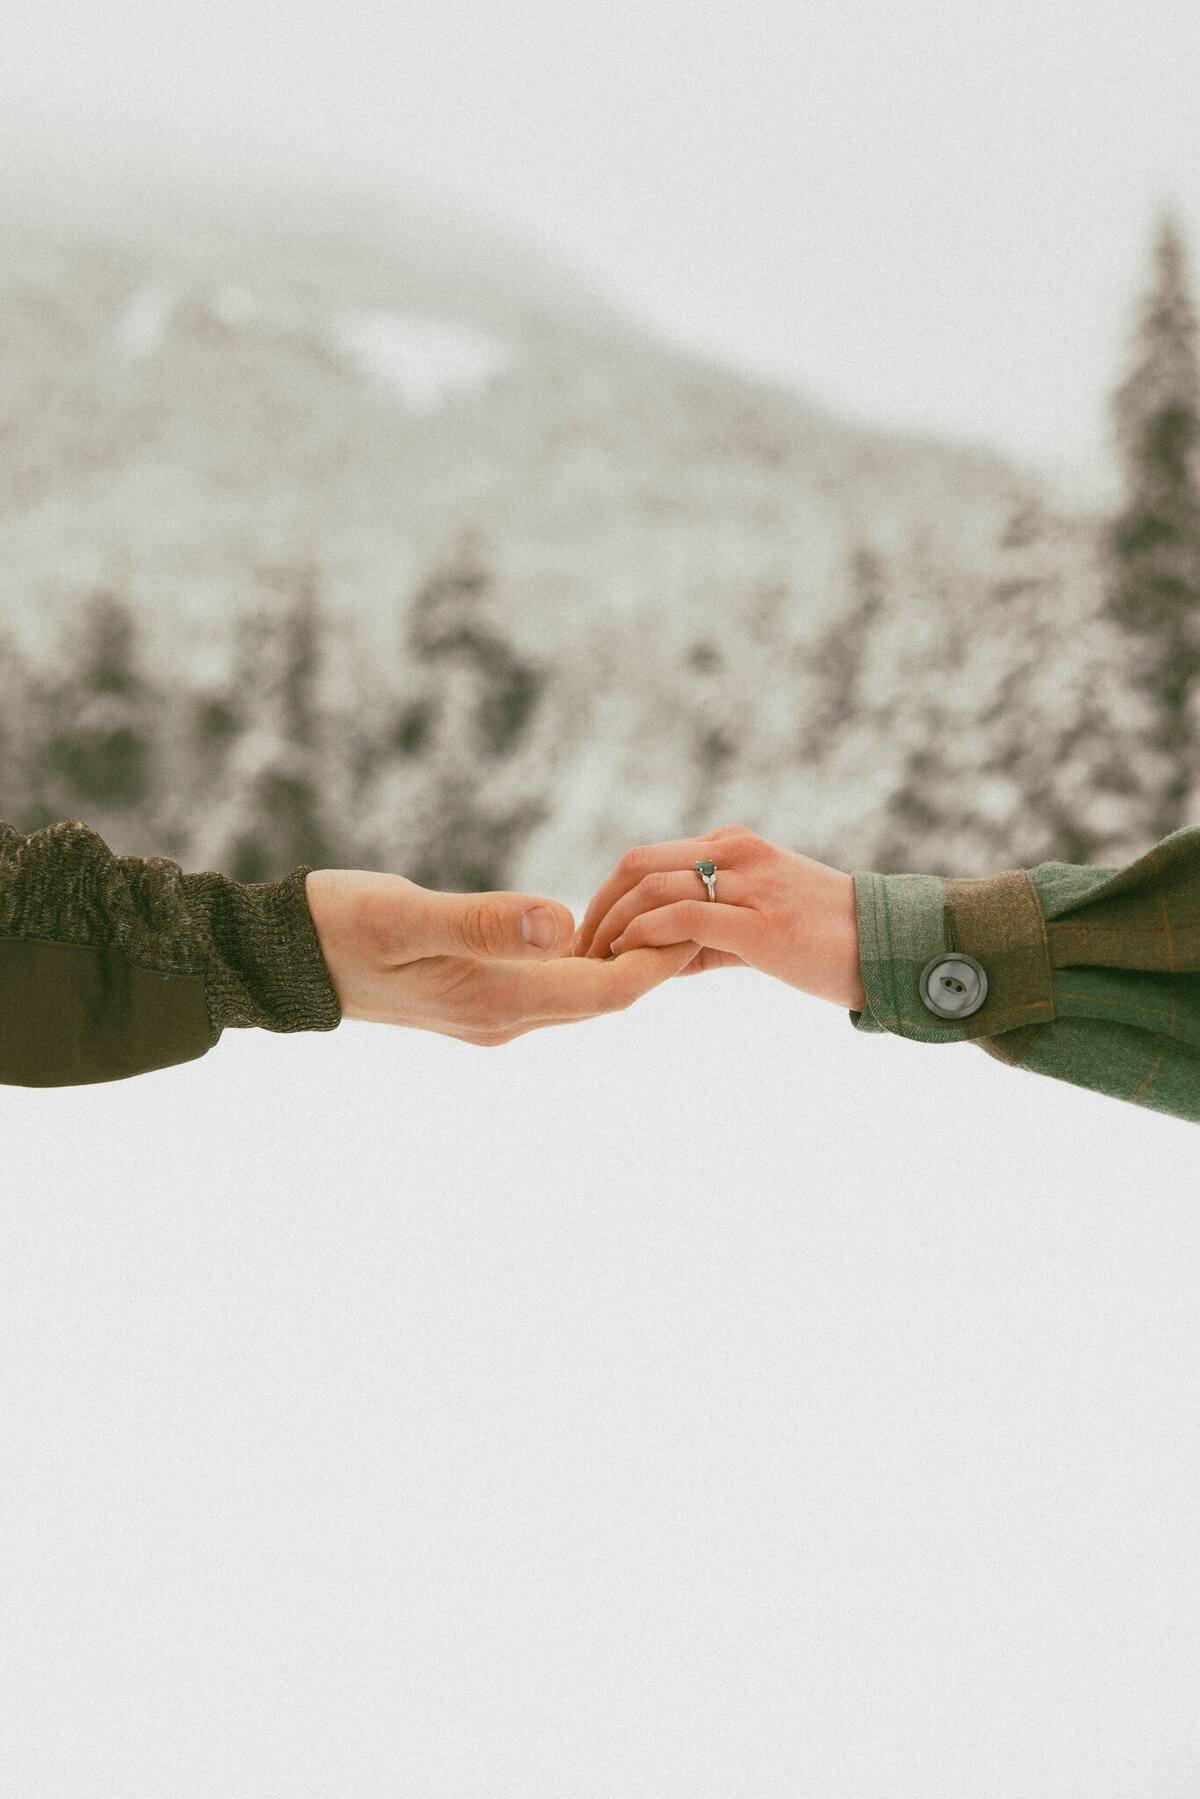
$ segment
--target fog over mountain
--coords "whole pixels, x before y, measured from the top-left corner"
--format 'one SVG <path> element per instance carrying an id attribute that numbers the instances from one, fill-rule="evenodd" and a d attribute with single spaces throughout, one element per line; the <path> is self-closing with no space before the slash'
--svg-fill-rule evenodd
<path id="1" fill-rule="evenodd" d="M 114 199 L 107 212 L 58 198 L 10 203 L 0 223 L 0 621 L 8 630 L 3 805 L 22 828 L 77 815 L 126 853 L 169 853 L 251 879 L 274 878 L 301 860 L 376 864 L 447 885 L 507 884 L 582 892 L 631 841 L 699 831 L 735 819 L 842 866 L 911 867 L 966 875 L 1060 855 L 1117 859 L 1144 847 L 1135 787 L 1152 776 L 1140 704 L 1119 679 L 1123 651 L 1099 612 L 1103 583 L 1095 520 L 1057 514 L 1032 477 L 984 450 L 864 430 L 789 392 L 664 345 L 540 249 L 426 200 L 330 192 Z"/>

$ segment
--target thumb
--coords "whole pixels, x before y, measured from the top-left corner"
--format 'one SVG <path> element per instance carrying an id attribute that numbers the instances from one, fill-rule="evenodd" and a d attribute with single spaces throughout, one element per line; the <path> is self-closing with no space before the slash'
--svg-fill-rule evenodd
<path id="1" fill-rule="evenodd" d="M 431 893 L 433 905 L 426 935 L 432 942 L 425 954 L 467 954 L 481 958 L 538 959 L 569 952 L 574 934 L 574 916 L 564 904 L 543 898 L 500 891 L 481 894 Z"/>

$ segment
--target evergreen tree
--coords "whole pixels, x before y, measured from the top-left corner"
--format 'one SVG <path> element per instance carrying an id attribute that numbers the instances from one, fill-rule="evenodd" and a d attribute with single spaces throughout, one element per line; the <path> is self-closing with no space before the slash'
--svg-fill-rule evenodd
<path id="1" fill-rule="evenodd" d="M 153 806 L 155 755 L 160 710 L 157 693 L 141 671 L 136 618 L 127 600 L 105 589 L 90 595 L 67 630 L 63 675 L 34 683 L 27 780 L 31 828 L 74 817 L 94 827 L 118 853 L 146 854 L 143 843 Z"/>
<path id="2" fill-rule="evenodd" d="M 27 734 L 30 697 L 30 672 L 12 632 L 6 631 L 0 634 L 0 818 L 19 829 L 29 828 L 24 822 L 29 810 L 28 772 L 25 762 L 25 739 Z"/>
<path id="3" fill-rule="evenodd" d="M 847 608 L 824 630 L 805 659 L 806 706 L 797 744 L 797 753 L 804 762 L 818 763 L 828 756 L 842 733 L 856 721 L 863 709 L 861 686 L 870 635 L 884 606 L 884 569 L 877 553 L 861 542 L 854 547 L 849 560 L 849 595 Z"/>
<path id="4" fill-rule="evenodd" d="M 1060 516 L 1029 497 L 1021 497 L 975 576 L 960 589 L 958 610 L 970 622 L 967 630 L 946 629 L 946 658 L 932 658 L 922 681 L 914 669 L 896 719 L 896 741 L 908 744 L 886 811 L 889 827 L 871 865 L 957 875 L 984 875 L 999 867 L 1032 866 L 1041 861 L 1122 862 L 1144 849 L 1145 793 L 1161 781 L 1163 761 L 1147 744 L 1153 716 L 1146 696 L 1130 692 L 1120 675 L 1122 634 L 1103 613 L 1104 593 L 1099 556 L 1087 523 Z"/>
<path id="5" fill-rule="evenodd" d="M 1120 862 L 1144 849 L 1145 794 L 1161 784 L 1165 759 L 1149 745 L 1153 710 L 1121 677 L 1123 634 L 1104 613 L 1102 561 L 1091 524 L 1052 512 L 1033 491 L 1017 487 L 977 545 L 959 547 L 920 539 L 892 558 L 854 556 L 846 614 L 816 642 L 805 663 L 805 728 L 798 750 L 815 761 L 824 818 L 808 807 L 807 852 L 837 865 L 970 876 L 1047 860 Z"/>
<path id="6" fill-rule="evenodd" d="M 363 825 L 376 840 L 381 865 L 390 865 L 422 885 L 455 891 L 480 891 L 503 887 L 522 843 L 545 814 L 543 770 L 534 771 L 525 755 L 543 698 L 544 671 L 519 653 L 494 617 L 494 579 L 477 541 L 469 535 L 421 586 L 407 615 L 403 677 L 376 761 L 372 798 Z"/>
<path id="7" fill-rule="evenodd" d="M 270 750 L 259 758 L 248 792 L 249 813 L 229 848 L 229 874 L 239 882 L 276 881 L 301 862 L 317 868 L 336 861 L 322 820 L 317 759 L 318 729 L 314 684 L 318 663 L 316 582 L 311 570 L 302 569 L 283 577 L 284 607 L 274 628 L 266 665 L 270 677 L 255 722 Z"/>
<path id="8" fill-rule="evenodd" d="M 272 577 L 281 601 L 237 621 L 234 673 L 227 687 L 208 691 L 192 700 L 189 734 L 196 822 L 190 834 L 187 858 L 194 867 L 213 867 L 241 882 L 277 881 L 299 864 L 317 867 L 347 864 L 342 832 L 331 824 L 331 798 L 336 782 L 336 751 L 318 689 L 323 650 L 316 575 L 309 567 L 297 567 Z"/>
<path id="9" fill-rule="evenodd" d="M 1162 221 L 1154 250 L 1154 279 L 1143 303 L 1130 371 L 1114 396 L 1113 414 L 1126 487 L 1126 501 L 1110 533 L 1114 568 L 1108 611 L 1131 639 L 1130 680 L 1151 698 L 1155 714 L 1153 745 L 1169 759 L 1169 775 L 1150 799 L 1149 830 L 1156 839 L 1186 823 L 1186 799 L 1197 772 L 1198 727 L 1193 715 L 1200 664 L 1200 370 L 1197 359 L 1196 316 L 1190 292 L 1184 244 L 1178 227 L 1169 216 Z"/>

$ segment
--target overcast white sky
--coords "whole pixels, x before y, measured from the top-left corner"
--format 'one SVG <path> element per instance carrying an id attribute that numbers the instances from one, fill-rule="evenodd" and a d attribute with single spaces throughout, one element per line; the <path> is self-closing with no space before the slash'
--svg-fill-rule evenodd
<path id="1" fill-rule="evenodd" d="M 1171 201 L 1200 247 L 1200 0 L 857 0 L 702 0 L 614 0 L 590 9 L 546 0 L 4 0 L 4 134 L 38 151 L 141 143 L 168 166 L 172 157 L 389 174 L 464 198 L 564 249 L 638 311 L 685 340 L 791 381 L 861 417 L 990 440 L 1084 484 L 1102 483 L 1109 459 L 1105 400 L 1121 358 L 1157 208 Z"/>

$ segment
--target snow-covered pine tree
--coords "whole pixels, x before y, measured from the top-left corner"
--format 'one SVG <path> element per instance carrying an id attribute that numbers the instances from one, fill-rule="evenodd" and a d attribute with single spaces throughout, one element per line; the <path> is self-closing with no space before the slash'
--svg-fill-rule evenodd
<path id="1" fill-rule="evenodd" d="M 543 699 L 545 670 L 517 650 L 495 615 L 496 580 L 479 540 L 469 532 L 423 583 L 407 611 L 400 677 L 361 823 L 378 862 L 425 886 L 451 891 L 482 891 L 504 887 L 525 839 L 546 814 L 545 758 L 533 762 L 527 753 Z"/>
<path id="2" fill-rule="evenodd" d="M 1121 634 L 1103 613 L 1104 591 L 1100 560 L 1089 523 L 1057 515 L 1031 496 L 1015 496 L 1013 512 L 959 603 L 970 619 L 970 630 L 947 635 L 953 653 L 914 689 L 906 710 L 917 725 L 899 783 L 886 808 L 892 831 L 878 852 L 883 862 L 942 874 L 979 875 L 1054 859 L 1080 863 L 1124 861 L 1146 848 L 1140 790 L 1162 775 L 1162 762 L 1147 742 L 1152 717 L 1145 696 L 1130 691 L 1121 676 Z"/>
<path id="3" fill-rule="evenodd" d="M 156 752 L 162 716 L 161 696 L 142 670 L 136 614 L 123 595 L 106 589 L 89 594 L 68 623 L 56 664 L 64 672 L 39 675 L 32 683 L 27 758 L 26 791 L 30 830 L 65 819 L 79 819 L 92 826 L 118 854 L 153 854 L 145 845 L 153 816 Z"/>
<path id="4" fill-rule="evenodd" d="M 829 811 L 828 825 L 814 818 L 813 853 L 838 865 L 977 876 L 1045 860 L 1121 860 L 1141 852 L 1145 813 L 1138 792 L 1161 775 L 1162 762 L 1147 741 L 1151 720 L 1148 702 L 1120 679 L 1122 633 L 1104 614 L 1102 569 L 1092 522 L 1057 515 L 1032 491 L 1017 489 L 975 546 L 914 541 L 903 555 L 853 559 L 848 610 L 808 658 L 806 718 L 816 741 L 815 781 Z"/>
<path id="5" fill-rule="evenodd" d="M 795 750 L 802 761 L 820 764 L 832 751 L 842 734 L 860 717 L 864 706 L 861 685 L 869 637 L 884 604 L 882 562 L 877 552 L 861 541 L 854 546 L 849 559 L 849 590 L 847 608 L 828 625 L 805 656 L 806 703 Z"/>
<path id="6" fill-rule="evenodd" d="M 1125 502 L 1109 533 L 1113 569 L 1107 610 L 1127 636 L 1129 681 L 1147 694 L 1154 707 L 1153 743 L 1169 760 L 1168 776 L 1147 795 L 1147 827 L 1152 841 L 1188 823 L 1188 797 L 1200 772 L 1200 729 L 1196 718 L 1200 669 L 1200 367 L 1197 360 L 1196 315 L 1190 289 L 1184 242 L 1177 222 L 1169 215 L 1162 219 L 1154 248 L 1154 279 L 1143 301 L 1129 372 L 1112 399 L 1116 439 L 1125 482 Z"/>
<path id="7" fill-rule="evenodd" d="M 20 647 L 9 630 L 0 634 L 0 818 L 19 829 L 29 828 L 22 823 L 28 814 L 28 771 L 26 765 L 26 737 L 28 729 L 30 674 Z"/>
<path id="8" fill-rule="evenodd" d="M 333 816 L 339 786 L 338 748 L 343 736 L 324 703 L 321 684 L 325 645 L 316 571 L 303 563 L 264 577 L 277 593 L 276 601 L 241 617 L 236 623 L 234 665 L 228 682 L 192 698 L 187 736 L 194 817 L 185 857 L 192 868 L 214 868 L 244 883 L 279 880 L 300 863 L 315 867 L 354 864 L 350 834 Z"/>

